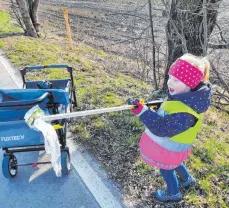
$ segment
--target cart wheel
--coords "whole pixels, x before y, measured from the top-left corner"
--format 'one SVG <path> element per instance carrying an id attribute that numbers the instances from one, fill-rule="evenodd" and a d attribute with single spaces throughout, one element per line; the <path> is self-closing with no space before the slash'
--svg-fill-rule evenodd
<path id="1" fill-rule="evenodd" d="M 8 178 L 12 178 L 16 176 L 18 171 L 17 162 L 17 160 L 15 156 L 13 155 L 15 154 L 11 154 L 9 155 L 4 155 L 2 163 L 2 172 L 4 176 L 4 177 Z"/>
<path id="2" fill-rule="evenodd" d="M 68 175 L 70 171 L 71 167 L 71 162 L 70 157 L 69 150 L 62 150 L 61 153 L 61 160 L 62 174 L 64 175 Z"/>

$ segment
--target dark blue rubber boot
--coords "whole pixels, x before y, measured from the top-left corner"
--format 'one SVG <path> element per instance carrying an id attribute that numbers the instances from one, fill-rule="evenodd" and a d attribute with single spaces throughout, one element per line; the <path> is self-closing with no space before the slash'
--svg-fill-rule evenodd
<path id="1" fill-rule="evenodd" d="M 191 176 L 184 182 L 181 181 L 180 184 L 180 188 L 183 189 L 188 189 L 190 187 L 195 185 L 196 183 L 196 179 Z"/>
<path id="2" fill-rule="evenodd" d="M 173 170 L 166 170 L 160 169 L 160 172 L 167 185 L 167 189 L 165 190 L 157 190 L 154 194 L 155 198 L 160 201 L 165 202 L 174 201 L 178 201 L 182 199 L 183 197 L 179 190 L 179 187 L 177 177 L 173 168 Z"/>
<path id="3" fill-rule="evenodd" d="M 175 169 L 176 172 L 179 177 L 180 181 L 180 189 L 186 189 L 190 187 L 195 185 L 196 183 L 196 179 L 192 177 L 183 163 Z"/>
<path id="4" fill-rule="evenodd" d="M 162 202 L 177 201 L 181 200 L 183 197 L 181 193 L 179 192 L 176 194 L 169 194 L 167 190 L 157 190 L 154 195 L 156 196 L 154 197 L 158 200 Z"/>

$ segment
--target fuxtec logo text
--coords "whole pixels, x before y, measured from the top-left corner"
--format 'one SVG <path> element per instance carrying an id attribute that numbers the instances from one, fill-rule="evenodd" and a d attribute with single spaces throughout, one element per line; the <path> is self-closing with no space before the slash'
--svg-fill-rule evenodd
<path id="1" fill-rule="evenodd" d="M 1 141 L 8 142 L 6 141 L 10 141 L 23 140 L 24 139 L 24 135 L 19 135 L 15 136 L 3 137 L 1 137 Z"/>

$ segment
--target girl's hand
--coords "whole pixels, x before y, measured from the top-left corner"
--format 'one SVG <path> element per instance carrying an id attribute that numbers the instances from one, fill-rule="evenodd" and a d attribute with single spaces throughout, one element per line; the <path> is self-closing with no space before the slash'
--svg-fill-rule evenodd
<path id="1" fill-rule="evenodd" d="M 133 101 L 130 99 L 128 99 L 127 102 L 129 105 L 136 105 L 130 110 L 136 115 L 137 115 L 142 111 L 144 106 L 143 105 L 144 101 L 142 100 L 136 99 Z"/>

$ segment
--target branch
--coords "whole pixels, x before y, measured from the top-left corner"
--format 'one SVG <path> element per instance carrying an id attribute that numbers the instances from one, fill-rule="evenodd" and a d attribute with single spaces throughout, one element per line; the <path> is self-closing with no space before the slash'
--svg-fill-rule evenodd
<path id="1" fill-rule="evenodd" d="M 203 55 L 205 56 L 207 55 L 208 41 L 208 28 L 207 13 L 207 0 L 203 0 L 203 9 L 202 7 L 203 13 L 203 30 L 204 40 L 203 51 Z"/>
<path id="2" fill-rule="evenodd" d="M 38 7 L 40 0 L 34 0 L 34 2 L 32 4 L 31 16 L 34 26 L 34 27 L 37 33 L 38 31 L 39 33 L 39 28 L 40 24 L 38 22 L 37 11 L 38 13 Z"/>
<path id="3" fill-rule="evenodd" d="M 212 69 L 215 73 L 222 84 L 223 86 L 226 90 L 229 95 L 229 87 L 228 86 L 223 79 L 220 74 L 217 70 L 213 63 L 210 61 L 210 64 Z"/>
<path id="4" fill-rule="evenodd" d="M 25 33 L 26 29 L 23 24 L 21 20 L 20 15 L 18 11 L 18 8 L 16 7 L 14 2 L 12 1 L 14 0 L 11 0 L 11 7 L 15 16 L 16 20 L 21 27 L 24 31 Z"/>
<path id="5" fill-rule="evenodd" d="M 217 90 L 215 94 L 214 95 L 219 97 L 219 103 L 220 101 L 221 100 L 223 99 L 229 103 L 229 97 L 226 95 L 225 95 Z"/>
<path id="6" fill-rule="evenodd" d="M 156 68 L 155 63 L 156 65 L 155 61 L 156 63 L 155 52 L 155 45 L 154 30 L 154 26 L 152 18 L 152 7 L 151 0 L 148 0 L 149 6 L 149 12 L 151 32 L 152 42 L 153 45 L 152 50 L 153 67 L 153 72 L 155 87 L 156 90 L 158 90 L 158 87 L 156 75 Z"/>
<path id="7" fill-rule="evenodd" d="M 221 28 L 220 27 L 217 23 L 216 21 L 215 25 L 218 27 L 220 36 L 222 40 L 222 42 L 223 40 L 225 44 L 226 43 L 227 45 L 227 41 L 224 39 Z"/>
<path id="8" fill-rule="evenodd" d="M 210 43 L 209 41 L 208 46 L 209 48 L 216 49 L 228 49 L 229 48 L 229 44 L 220 44 Z"/>
<path id="9" fill-rule="evenodd" d="M 217 108 L 218 109 L 219 109 L 227 113 L 228 115 L 229 113 L 229 111 L 224 108 L 220 107 L 220 106 L 213 103 L 211 105 Z"/>

